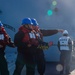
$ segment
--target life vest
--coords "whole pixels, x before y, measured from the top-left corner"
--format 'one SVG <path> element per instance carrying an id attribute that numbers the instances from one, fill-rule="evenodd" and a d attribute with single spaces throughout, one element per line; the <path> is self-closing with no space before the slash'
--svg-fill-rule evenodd
<path id="1" fill-rule="evenodd" d="M 41 29 L 36 29 L 38 30 L 34 30 L 36 31 L 36 35 L 37 39 L 39 39 L 43 40 L 43 35 L 40 30 Z"/>
<path id="2" fill-rule="evenodd" d="M 68 40 L 69 42 L 70 37 L 62 36 L 64 37 L 59 38 L 60 46 L 60 50 L 70 50 L 69 47 Z"/>
<path id="3" fill-rule="evenodd" d="M 26 42 L 25 43 L 37 46 L 38 44 L 38 39 L 37 41 L 36 36 L 34 32 L 33 31 L 26 28 L 22 26 L 21 26 L 19 30 L 20 30 L 25 34 L 22 40 L 22 42 Z"/>
<path id="4" fill-rule="evenodd" d="M 3 26 L 2 29 L 0 32 L 0 45 L 5 46 L 5 45 L 9 44 L 9 37 L 6 32 Z"/>

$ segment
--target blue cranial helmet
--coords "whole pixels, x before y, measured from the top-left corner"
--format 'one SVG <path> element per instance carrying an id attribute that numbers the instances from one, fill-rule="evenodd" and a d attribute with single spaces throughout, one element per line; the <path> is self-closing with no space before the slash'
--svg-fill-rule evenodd
<path id="1" fill-rule="evenodd" d="M 4 26 L 3 25 L 1 21 L 0 22 L 0 27 Z"/>
<path id="2" fill-rule="evenodd" d="M 34 26 L 38 26 L 38 24 L 36 20 L 37 19 L 32 18 L 31 20 Z"/>
<path id="3" fill-rule="evenodd" d="M 24 18 L 22 21 L 22 25 L 28 24 L 32 25 L 33 24 L 30 18 Z"/>

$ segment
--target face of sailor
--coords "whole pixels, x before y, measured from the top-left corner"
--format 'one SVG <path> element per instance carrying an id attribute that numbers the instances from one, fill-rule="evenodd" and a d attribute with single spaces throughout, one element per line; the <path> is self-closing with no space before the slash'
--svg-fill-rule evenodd
<path id="1" fill-rule="evenodd" d="M 36 26 L 36 30 L 40 30 L 39 26 Z"/>
<path id="2" fill-rule="evenodd" d="M 32 25 L 28 24 L 23 26 L 26 27 L 24 28 L 32 29 Z"/>
<path id="3" fill-rule="evenodd" d="M 38 26 L 34 26 L 32 25 L 33 30 L 38 31 L 39 29 L 39 27 Z"/>
<path id="4" fill-rule="evenodd" d="M 35 30 L 35 26 L 32 25 L 32 29 Z"/>

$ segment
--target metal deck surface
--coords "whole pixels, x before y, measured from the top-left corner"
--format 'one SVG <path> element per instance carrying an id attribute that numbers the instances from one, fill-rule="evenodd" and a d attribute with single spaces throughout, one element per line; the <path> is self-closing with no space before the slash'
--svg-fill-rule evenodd
<path id="1" fill-rule="evenodd" d="M 14 75 L 13 74 L 15 68 L 15 64 L 17 53 L 15 52 L 16 53 L 12 52 L 13 53 L 8 52 L 10 53 L 6 53 L 6 58 L 8 63 L 8 67 L 10 74 L 10 75 Z M 43 75 L 60 75 L 58 69 L 57 70 L 57 65 L 59 65 L 59 63 L 53 62 L 48 62 L 46 63 L 46 67 L 45 74 Z M 71 68 L 71 74 L 69 75 L 75 75 L 75 57 L 73 57 L 72 61 L 71 65 L 72 63 Z M 22 71 L 21 75 L 26 75 L 26 68 L 25 65 Z M 35 75 L 39 75 L 37 71 L 37 66 L 35 69 Z M 60 67 L 59 66 L 59 68 L 60 68 Z"/>

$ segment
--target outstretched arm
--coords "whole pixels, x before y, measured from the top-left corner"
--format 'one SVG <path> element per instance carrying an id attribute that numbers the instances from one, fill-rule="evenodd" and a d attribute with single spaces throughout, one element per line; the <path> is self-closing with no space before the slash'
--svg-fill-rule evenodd
<path id="1" fill-rule="evenodd" d="M 45 36 L 50 36 L 55 34 L 59 32 L 63 32 L 63 29 L 54 30 L 50 30 L 40 29 L 40 30 L 44 37 Z"/>

